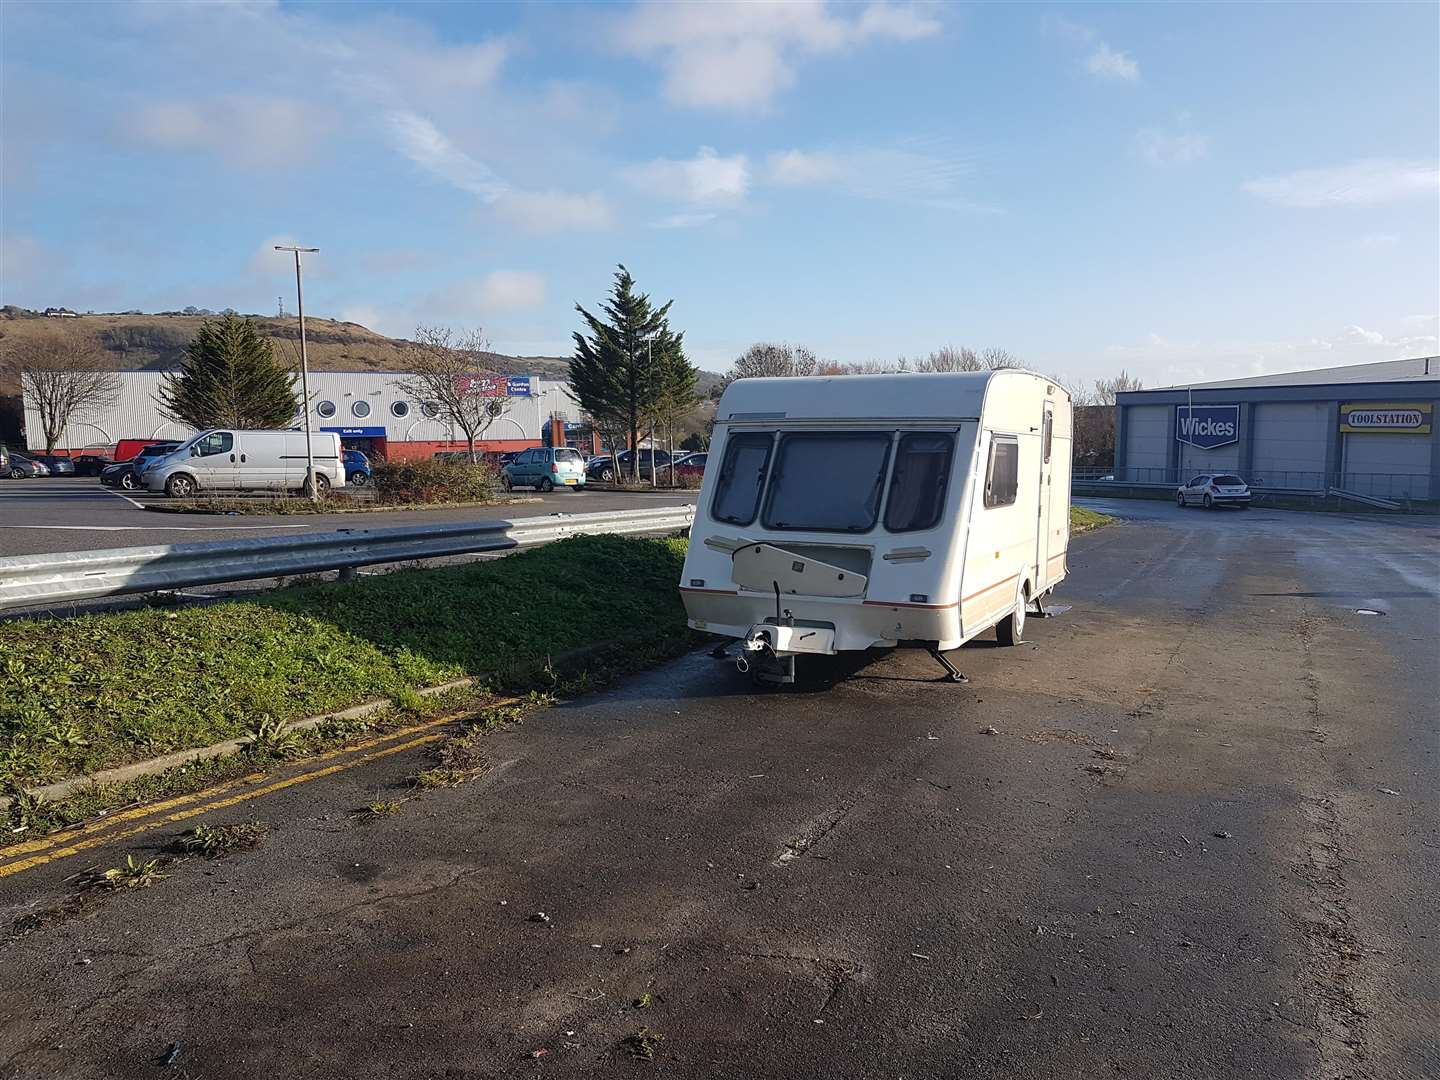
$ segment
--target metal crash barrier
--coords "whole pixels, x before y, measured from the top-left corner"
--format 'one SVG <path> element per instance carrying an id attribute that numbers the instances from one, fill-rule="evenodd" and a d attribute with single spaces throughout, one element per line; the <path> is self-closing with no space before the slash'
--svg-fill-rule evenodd
<path id="1" fill-rule="evenodd" d="M 582 514 L 559 514 L 532 518 L 385 528 L 342 529 L 333 532 L 292 534 L 277 537 L 0 557 L 0 610 L 121 595 L 360 567 L 368 565 L 509 549 L 581 535 L 608 534 L 654 534 L 689 528 L 695 515 L 692 504 L 648 509 Z"/>

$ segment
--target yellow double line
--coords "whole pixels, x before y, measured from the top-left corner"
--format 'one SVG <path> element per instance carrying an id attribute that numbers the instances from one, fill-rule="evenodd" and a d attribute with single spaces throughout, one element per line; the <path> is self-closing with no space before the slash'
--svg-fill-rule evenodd
<path id="1" fill-rule="evenodd" d="M 0 865 L 0 879 L 96 847 L 217 810 L 228 808 L 299 784 L 329 776 L 445 737 L 433 729 L 455 722 L 464 712 L 452 713 L 336 749 L 309 759 L 308 764 L 337 763 L 233 794 L 234 789 L 263 780 L 267 773 L 255 772 L 205 790 L 123 811 L 73 830 L 0 849 L 0 860 L 13 860 Z M 405 740 L 369 753 L 364 751 L 396 739 Z M 126 828 L 120 828 L 130 822 L 141 822 Z"/>

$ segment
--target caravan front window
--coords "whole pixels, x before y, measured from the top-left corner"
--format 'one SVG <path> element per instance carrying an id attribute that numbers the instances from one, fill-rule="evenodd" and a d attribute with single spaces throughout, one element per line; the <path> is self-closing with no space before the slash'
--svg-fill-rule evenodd
<path id="1" fill-rule="evenodd" d="M 711 511 L 714 519 L 738 525 L 748 525 L 755 520 L 773 442 L 773 434 L 744 433 L 734 435 L 728 440 Z"/>
<path id="2" fill-rule="evenodd" d="M 992 436 L 984 495 L 984 506 L 989 508 L 1013 505 L 1017 498 L 1019 453 L 1018 440 L 1013 436 Z"/>
<path id="3" fill-rule="evenodd" d="M 868 532 L 875 524 L 881 500 L 891 439 L 890 433 L 796 433 L 782 435 L 764 512 L 764 525 L 770 529 L 854 532 Z"/>
<path id="4" fill-rule="evenodd" d="M 885 528 L 892 532 L 916 531 L 932 528 L 939 522 L 945 498 L 953 446 L 953 435 L 937 433 L 931 434 L 912 433 L 901 436 L 895 463 L 885 515 Z"/>

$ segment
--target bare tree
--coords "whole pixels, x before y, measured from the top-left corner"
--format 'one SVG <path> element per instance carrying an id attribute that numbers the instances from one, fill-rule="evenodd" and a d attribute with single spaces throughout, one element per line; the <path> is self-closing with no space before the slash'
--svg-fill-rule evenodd
<path id="1" fill-rule="evenodd" d="M 471 463 L 477 461 L 475 443 L 493 423 L 507 413 L 511 404 L 504 376 L 488 373 L 484 366 L 491 355 L 490 345 L 479 330 L 457 334 L 448 328 L 436 326 L 418 326 L 413 341 L 405 343 L 403 352 L 410 375 L 396 380 L 396 386 L 425 412 L 465 434 Z"/>
<path id="2" fill-rule="evenodd" d="M 819 362 L 814 352 L 803 346 L 793 346 L 786 344 L 758 343 L 750 346 L 735 362 L 726 382 L 744 378 L 808 376 L 815 373 Z"/>
<path id="3" fill-rule="evenodd" d="M 71 422 L 86 413 L 108 407 L 117 400 L 121 389 L 121 377 L 111 368 L 108 354 L 93 336 L 76 332 L 56 332 L 12 345 L 3 367 L 18 373 L 25 395 L 39 415 L 46 455 L 52 453 Z"/>
<path id="4" fill-rule="evenodd" d="M 1130 376 L 1123 368 L 1118 376 L 1108 379 L 1095 380 L 1093 402 L 1095 404 L 1113 406 L 1116 401 L 1116 395 L 1121 392 L 1126 392 L 1143 389 L 1142 379 Z"/>

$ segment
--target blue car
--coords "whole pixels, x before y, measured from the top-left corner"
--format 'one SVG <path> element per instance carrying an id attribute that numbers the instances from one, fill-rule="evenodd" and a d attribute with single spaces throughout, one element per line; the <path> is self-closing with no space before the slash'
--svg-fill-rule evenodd
<path id="1" fill-rule="evenodd" d="M 367 457 L 362 451 L 347 448 L 343 453 L 343 461 L 346 472 L 346 485 L 361 487 L 365 486 L 371 481 L 371 473 L 370 464 Z"/>

